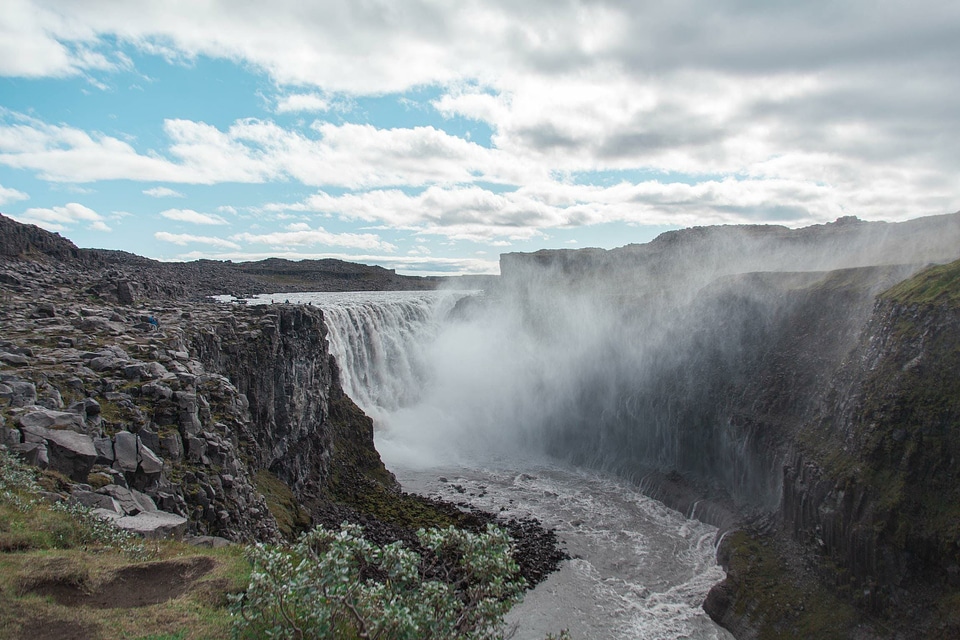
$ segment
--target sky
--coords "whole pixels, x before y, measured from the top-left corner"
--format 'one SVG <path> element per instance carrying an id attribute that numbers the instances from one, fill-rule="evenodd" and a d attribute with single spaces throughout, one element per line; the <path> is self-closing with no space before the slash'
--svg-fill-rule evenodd
<path id="1" fill-rule="evenodd" d="M 497 273 L 499 253 L 547 248 L 615 247 L 650 240 L 663 231 L 696 225 L 768 223 L 799 227 L 847 216 L 893 221 L 960 210 L 960 3 L 943 0 L 805 1 L 761 0 L 455 0 L 4 0 L 0 5 L 0 212 L 60 233 L 80 246 L 125 250 L 161 260 L 331 257 L 379 265 L 413 275 Z"/>

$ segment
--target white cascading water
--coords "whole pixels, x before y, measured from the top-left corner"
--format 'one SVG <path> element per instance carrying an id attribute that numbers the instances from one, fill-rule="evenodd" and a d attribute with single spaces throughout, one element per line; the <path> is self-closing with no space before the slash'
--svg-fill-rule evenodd
<path id="1" fill-rule="evenodd" d="M 585 640 L 649 639 L 653 640 L 733 638 L 709 619 L 700 606 L 710 586 L 724 577 L 715 560 L 716 529 L 663 506 L 617 478 L 578 469 L 543 456 L 534 448 L 523 450 L 519 435 L 553 393 L 563 393 L 569 373 L 592 344 L 588 341 L 568 342 L 552 352 L 522 331 L 512 319 L 486 317 L 478 321 L 448 320 L 449 312 L 465 292 L 360 292 L 283 295 L 290 302 L 318 306 L 324 311 L 331 351 L 339 361 L 344 389 L 375 421 L 377 446 L 385 462 L 406 489 L 516 517 L 533 516 L 554 529 L 573 558 L 530 593 L 509 615 L 518 640 L 541 640 L 546 634 L 568 628 L 573 638 Z M 271 295 L 250 302 L 271 302 Z M 583 326 L 576 332 L 585 339 Z"/>

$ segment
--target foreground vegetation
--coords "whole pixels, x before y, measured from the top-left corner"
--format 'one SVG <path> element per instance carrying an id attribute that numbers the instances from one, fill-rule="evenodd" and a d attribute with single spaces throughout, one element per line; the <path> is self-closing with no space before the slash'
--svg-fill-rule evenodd
<path id="1" fill-rule="evenodd" d="M 116 638 L 150 640 L 177 640 L 223 638 L 326 638 L 399 640 L 428 639 L 494 639 L 505 637 L 503 615 L 521 599 L 525 584 L 511 555 L 511 538 L 495 526 L 477 534 L 452 527 L 418 531 L 422 553 L 416 553 L 401 543 L 378 546 L 366 540 L 356 525 L 343 525 L 338 532 L 316 526 L 291 545 L 205 548 L 174 541 L 145 541 L 93 516 L 87 508 L 46 499 L 61 480 L 53 473 L 25 466 L 0 445 L 0 638 Z"/>

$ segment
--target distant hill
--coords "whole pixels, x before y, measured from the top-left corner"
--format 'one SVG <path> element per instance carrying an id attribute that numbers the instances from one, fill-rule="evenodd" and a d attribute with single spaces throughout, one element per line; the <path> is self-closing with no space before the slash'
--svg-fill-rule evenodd
<path id="1" fill-rule="evenodd" d="M 116 270 L 115 279 L 132 280 L 155 295 L 192 298 L 223 294 L 243 295 L 314 291 L 428 290 L 444 285 L 448 278 L 399 275 L 392 269 L 332 259 L 294 261 L 274 258 L 253 262 L 202 260 L 187 262 L 161 262 L 123 251 L 79 248 L 67 239 L 36 226 L 23 224 L 0 214 L 0 260 L 19 259 L 61 263 L 80 269 Z"/>

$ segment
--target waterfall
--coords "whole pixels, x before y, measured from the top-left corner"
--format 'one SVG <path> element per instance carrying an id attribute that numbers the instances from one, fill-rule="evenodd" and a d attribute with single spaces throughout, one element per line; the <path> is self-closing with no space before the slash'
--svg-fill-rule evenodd
<path id="1" fill-rule="evenodd" d="M 389 414 L 418 403 L 434 374 L 429 357 L 429 350 L 450 310 L 464 296 L 476 293 L 467 291 L 438 291 L 396 292 L 374 291 L 368 292 L 307 293 L 283 295 L 290 302 L 321 307 L 327 328 L 330 353 L 336 358 L 344 391 L 369 415 L 379 422 Z M 257 301 L 269 302 L 275 296 L 258 296 Z"/>
<path id="2" fill-rule="evenodd" d="M 341 380 L 345 391 L 367 412 L 377 415 L 414 404 L 420 397 L 431 373 L 423 351 L 435 336 L 450 301 L 450 296 L 425 295 L 409 296 L 380 296 L 363 295 L 349 299 L 341 296 L 337 303 L 323 305 L 331 352 L 340 364 Z"/>

